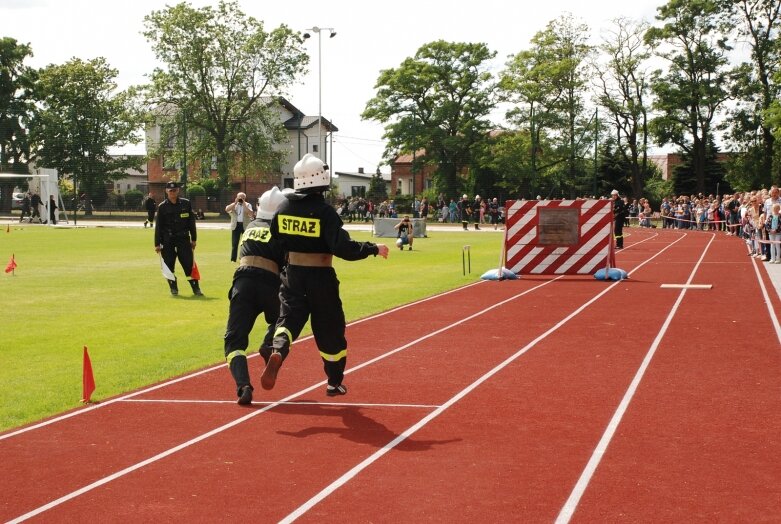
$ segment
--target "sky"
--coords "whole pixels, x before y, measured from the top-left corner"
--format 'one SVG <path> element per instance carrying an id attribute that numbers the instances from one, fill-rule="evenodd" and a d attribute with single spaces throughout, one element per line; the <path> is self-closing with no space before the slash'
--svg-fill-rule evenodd
<path id="1" fill-rule="evenodd" d="M 324 31 L 318 54 L 318 38 L 311 38 L 305 43 L 310 53 L 309 71 L 284 94 L 292 104 L 308 115 L 318 116 L 318 108 L 340 131 L 335 134 L 332 169 L 338 171 L 357 171 L 359 167 L 373 173 L 381 163 L 384 146 L 382 125 L 372 121 L 362 121 L 360 116 L 369 100 L 375 95 L 375 84 L 381 70 L 397 67 L 424 44 L 441 39 L 452 42 L 482 42 L 497 54 L 489 66 L 492 73 L 499 74 L 510 56 L 529 47 L 531 38 L 552 20 L 568 13 L 591 28 L 592 43 L 597 43 L 614 18 L 622 17 L 653 22 L 656 9 L 664 0 L 551 0 L 540 2 L 517 0 L 483 0 L 478 2 L 406 0 L 382 3 L 339 0 L 325 1 L 299 0 L 294 2 L 258 0 L 240 0 L 239 5 L 244 13 L 264 22 L 267 32 L 283 24 L 302 32 L 311 27 L 332 28 L 338 33 L 330 39 Z M 142 34 L 144 16 L 178 2 L 147 0 L 0 0 L 0 37 L 10 37 L 31 46 L 34 55 L 26 64 L 36 68 L 63 63 L 72 58 L 91 59 L 102 55 L 119 72 L 118 81 L 121 88 L 146 83 L 148 74 L 158 65 L 149 44 Z M 192 0 L 190 4 L 197 8 L 218 2 Z M 497 111 L 492 117 L 497 124 L 503 124 L 503 111 Z M 143 154 L 143 143 L 125 152 Z M 380 170 L 388 174 L 391 169 L 383 164 Z M 318 68 L 318 55 L 323 61 Z"/>

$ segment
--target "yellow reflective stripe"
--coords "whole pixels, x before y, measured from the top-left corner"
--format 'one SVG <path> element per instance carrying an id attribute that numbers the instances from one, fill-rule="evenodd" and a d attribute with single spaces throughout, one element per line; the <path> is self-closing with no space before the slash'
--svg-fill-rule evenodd
<path id="1" fill-rule="evenodd" d="M 235 350 L 227 355 L 226 358 L 227 363 L 230 365 L 232 359 L 238 356 L 242 356 L 246 357 L 246 350 Z"/>
<path id="2" fill-rule="evenodd" d="M 289 215 L 278 215 L 277 218 L 278 231 L 283 234 L 311 237 L 319 237 L 321 229 L 320 219 L 314 218 L 293 216 Z"/>
<path id="3" fill-rule="evenodd" d="M 324 360 L 332 362 L 336 362 L 344 358 L 346 358 L 347 354 L 347 350 L 346 349 L 336 354 L 328 354 L 321 351 L 320 354 Z"/>
<path id="4" fill-rule="evenodd" d="M 278 327 L 274 333 L 274 337 L 284 334 L 287 336 L 288 340 L 292 342 L 293 339 L 292 334 L 287 328 L 283 327 Z"/>

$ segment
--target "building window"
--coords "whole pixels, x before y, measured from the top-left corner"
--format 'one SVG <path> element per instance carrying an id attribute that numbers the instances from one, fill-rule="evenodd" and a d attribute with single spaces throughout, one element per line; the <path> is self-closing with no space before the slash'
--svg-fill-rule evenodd
<path id="1" fill-rule="evenodd" d="M 316 144 L 315 143 L 312 147 L 312 151 L 315 153 L 319 152 L 319 146 Z"/>
<path id="2" fill-rule="evenodd" d="M 351 196 L 354 197 L 365 197 L 366 191 L 366 187 L 364 186 L 351 186 Z"/>

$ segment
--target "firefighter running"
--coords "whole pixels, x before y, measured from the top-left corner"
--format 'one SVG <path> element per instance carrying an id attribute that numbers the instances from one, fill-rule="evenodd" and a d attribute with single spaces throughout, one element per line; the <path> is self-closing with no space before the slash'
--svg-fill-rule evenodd
<path id="1" fill-rule="evenodd" d="M 252 389 L 247 362 L 247 349 L 249 342 L 249 335 L 258 316 L 263 312 L 268 328 L 259 351 L 266 364 L 272 351 L 272 341 L 280 307 L 279 303 L 280 275 L 286 262 L 284 253 L 278 241 L 271 238 L 269 223 L 280 204 L 286 200 L 278 188 L 275 187 L 261 195 L 256 219 L 249 223 L 239 241 L 239 265 L 234 274 L 231 288 L 228 295 L 230 301 L 229 314 L 224 340 L 224 350 L 227 363 L 237 388 L 238 404 L 245 405 L 252 403 Z"/>
<path id="2" fill-rule="evenodd" d="M 274 387 L 279 369 L 289 352 L 290 345 L 299 335 L 310 316 L 312 331 L 323 362 L 327 381 L 326 395 L 331 396 L 344 395 L 347 391 L 343 383 L 347 354 L 347 342 L 345 338 L 345 318 L 339 294 L 339 282 L 332 266 L 333 255 L 348 261 L 362 260 L 371 255 L 388 258 L 388 247 L 381 244 L 352 241 L 335 210 L 325 201 L 323 194 L 330 186 L 331 178 L 328 166 L 311 154 L 306 154 L 294 167 L 294 192 L 285 192 L 287 200 L 281 204 L 271 224 L 272 238 L 281 242 L 288 255 L 288 265 L 281 278 L 280 303 L 280 315 L 273 338 L 273 350 L 261 378 L 262 387 L 268 390 Z"/>

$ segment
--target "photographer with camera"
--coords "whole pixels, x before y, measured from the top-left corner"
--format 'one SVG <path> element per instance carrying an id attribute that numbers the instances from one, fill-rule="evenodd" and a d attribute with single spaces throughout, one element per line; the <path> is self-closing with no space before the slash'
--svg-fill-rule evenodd
<path id="1" fill-rule="evenodd" d="M 240 240 L 244 232 L 248 225 L 254 218 L 253 208 L 247 201 L 245 193 L 239 191 L 234 201 L 226 206 L 225 211 L 230 215 L 231 221 L 232 238 L 231 261 L 236 262 Z"/>

